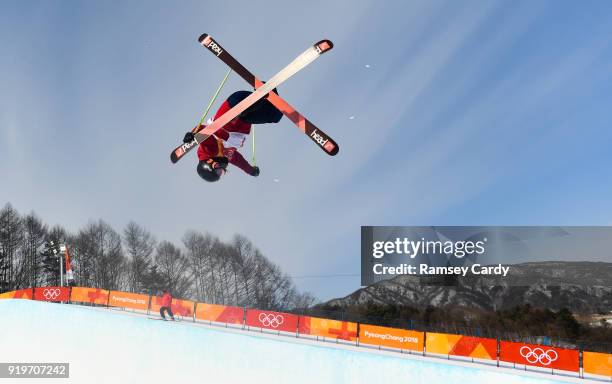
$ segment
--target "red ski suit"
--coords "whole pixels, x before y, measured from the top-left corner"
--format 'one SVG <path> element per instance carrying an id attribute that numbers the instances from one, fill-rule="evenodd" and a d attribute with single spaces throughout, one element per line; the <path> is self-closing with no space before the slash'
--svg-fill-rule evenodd
<path id="1" fill-rule="evenodd" d="M 223 142 L 229 138 L 229 132 L 236 132 L 248 135 L 251 130 L 251 124 L 243 121 L 238 117 L 229 122 L 224 127 L 220 129 L 201 143 L 198 148 L 197 154 L 200 161 L 209 159 L 215 157 L 227 157 L 230 163 L 241 169 L 248 174 L 252 174 L 254 169 L 242 155 L 237 151 L 231 148 L 225 148 Z M 215 120 L 225 113 L 231 108 L 230 104 L 227 99 L 217 111 L 214 118 Z"/>
<path id="2" fill-rule="evenodd" d="M 161 306 L 170 308 L 171 306 L 172 301 L 172 297 L 170 293 L 168 292 L 167 292 L 163 294 L 161 301 Z"/>

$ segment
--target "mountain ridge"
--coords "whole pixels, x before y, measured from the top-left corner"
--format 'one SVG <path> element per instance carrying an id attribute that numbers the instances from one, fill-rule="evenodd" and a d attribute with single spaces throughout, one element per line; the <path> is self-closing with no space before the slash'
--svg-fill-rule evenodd
<path id="1" fill-rule="evenodd" d="M 469 276 L 457 278 L 456 285 L 448 286 L 422 285 L 420 277 L 406 275 L 400 276 L 364 287 L 344 297 L 329 300 L 324 305 L 344 308 L 372 304 L 400 305 L 419 308 L 430 306 L 441 308 L 453 306 L 471 307 L 490 311 L 508 309 L 518 305 L 526 304 L 555 311 L 566 308 L 575 313 L 585 314 L 608 313 L 612 311 L 612 263 L 600 262 L 574 262 L 546 261 L 508 265 L 511 269 L 507 277 L 491 276 Z"/>

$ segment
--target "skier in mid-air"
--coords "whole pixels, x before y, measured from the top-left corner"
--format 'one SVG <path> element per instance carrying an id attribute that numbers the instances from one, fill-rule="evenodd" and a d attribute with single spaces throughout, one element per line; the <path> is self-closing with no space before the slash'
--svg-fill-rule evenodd
<path id="1" fill-rule="evenodd" d="M 255 103 L 230 122 L 200 143 L 197 152 L 199 161 L 197 167 L 198 175 L 208 182 L 217 182 L 225 172 L 228 164 L 232 164 L 252 176 L 258 176 L 260 172 L 259 168 L 250 164 L 237 150 L 243 146 L 244 142 L 251 131 L 252 124 L 278 123 L 282 117 L 282 113 L 268 101 L 266 96 Z M 218 118 L 252 93 L 248 91 L 236 91 L 226 99 L 216 113 L 214 119 Z M 194 134 L 205 127 L 200 126 L 186 133 L 183 142 L 190 143 L 194 140 Z M 274 92 L 278 94 L 275 88 Z"/>

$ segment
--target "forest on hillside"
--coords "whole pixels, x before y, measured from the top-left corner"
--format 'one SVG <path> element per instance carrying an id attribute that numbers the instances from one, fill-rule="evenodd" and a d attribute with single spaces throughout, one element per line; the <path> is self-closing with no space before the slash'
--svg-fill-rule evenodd
<path id="1" fill-rule="evenodd" d="M 157 294 L 163 289 L 169 289 L 175 297 L 225 305 L 250 306 L 265 309 L 287 309 L 306 308 L 315 302 L 311 294 L 298 292 L 291 279 L 261 253 L 248 238 L 236 234 L 231 241 L 225 242 L 210 233 L 187 230 L 180 245 L 164 240 L 158 241 L 145 227 L 133 222 L 128 223 L 120 232 L 102 220 L 89 223 L 74 233 L 68 231 L 60 225 L 49 226 L 34 213 L 22 215 L 8 202 L 0 211 L 0 293 L 30 287 L 59 285 L 60 279 L 59 263 L 49 251 L 49 243 L 68 245 L 74 278 L 70 285 L 153 294 Z"/>

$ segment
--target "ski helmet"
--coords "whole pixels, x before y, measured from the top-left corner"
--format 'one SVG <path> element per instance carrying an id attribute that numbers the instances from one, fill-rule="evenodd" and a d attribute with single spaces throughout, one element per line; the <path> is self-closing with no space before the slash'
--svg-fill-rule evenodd
<path id="1" fill-rule="evenodd" d="M 200 161 L 197 166 L 197 171 L 200 176 L 205 180 L 209 182 L 215 182 L 219 180 L 221 176 L 225 173 L 225 169 L 228 163 L 228 159 L 224 157 L 216 157 L 209 159 Z"/>

